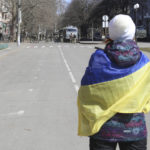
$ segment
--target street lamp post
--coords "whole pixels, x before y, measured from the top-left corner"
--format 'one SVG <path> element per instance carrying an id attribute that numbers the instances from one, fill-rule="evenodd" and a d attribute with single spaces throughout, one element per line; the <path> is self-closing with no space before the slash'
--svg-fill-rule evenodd
<path id="1" fill-rule="evenodd" d="M 137 28 L 137 11 L 139 7 L 139 4 L 138 3 L 134 5 L 135 15 L 135 24 Z M 135 39 L 137 42 L 137 38 L 135 33 Z"/>
<path id="2" fill-rule="evenodd" d="M 93 29 L 94 31 L 93 25 L 93 21 L 92 23 L 92 42 L 94 39 L 94 32 Z"/>
<path id="3" fill-rule="evenodd" d="M 20 32 L 21 28 L 20 30 L 21 18 L 21 0 L 18 0 L 18 28 L 17 41 L 17 45 L 20 46 Z"/>
<path id="4" fill-rule="evenodd" d="M 146 13 L 145 17 L 144 15 L 144 19 L 146 20 L 146 26 L 147 36 L 147 40 L 149 40 L 149 35 L 150 37 L 149 32 L 150 31 L 149 28 L 150 21 L 150 17 L 149 13 Z"/>

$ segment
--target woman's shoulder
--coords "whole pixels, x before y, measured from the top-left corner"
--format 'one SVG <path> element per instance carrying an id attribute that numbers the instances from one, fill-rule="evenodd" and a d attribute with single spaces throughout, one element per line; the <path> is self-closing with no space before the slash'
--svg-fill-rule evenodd
<path id="1" fill-rule="evenodd" d="M 99 65 L 105 65 L 105 66 L 109 64 L 110 64 L 110 62 L 109 58 L 108 58 L 106 53 L 105 53 L 103 49 L 97 49 L 91 56 L 89 63 L 89 66 L 93 67 Z"/>

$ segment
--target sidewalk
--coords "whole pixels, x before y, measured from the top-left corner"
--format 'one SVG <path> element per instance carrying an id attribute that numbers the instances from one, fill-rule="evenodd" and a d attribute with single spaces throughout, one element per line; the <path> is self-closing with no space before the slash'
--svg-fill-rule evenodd
<path id="1" fill-rule="evenodd" d="M 150 48 L 150 42 L 138 42 L 138 46 L 144 48 Z"/>
<path id="2" fill-rule="evenodd" d="M 104 41 L 79 41 L 80 44 L 104 44 Z M 141 47 L 150 47 L 150 42 L 138 42 L 138 45 Z"/>

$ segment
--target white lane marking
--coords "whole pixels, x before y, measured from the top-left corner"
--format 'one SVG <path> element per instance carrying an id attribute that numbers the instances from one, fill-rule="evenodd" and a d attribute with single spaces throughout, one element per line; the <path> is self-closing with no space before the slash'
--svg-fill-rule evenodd
<path id="1" fill-rule="evenodd" d="M 18 115 L 19 116 L 24 114 L 24 110 L 21 110 L 17 112 L 9 113 L 8 115 L 12 116 L 13 115 Z"/>
<path id="2" fill-rule="evenodd" d="M 79 90 L 79 88 L 77 84 L 74 85 L 76 92 L 80 91 Z"/>
<path id="3" fill-rule="evenodd" d="M 45 48 L 47 46 L 42 46 L 42 48 Z"/>
<path id="4" fill-rule="evenodd" d="M 32 92 L 34 90 L 32 89 L 28 89 L 29 92 Z"/>
<path id="5" fill-rule="evenodd" d="M 28 49 L 32 46 L 28 46 L 26 48 Z"/>
<path id="6" fill-rule="evenodd" d="M 2 117 L 17 116 L 21 116 L 26 112 L 23 110 L 21 110 L 17 112 L 7 113 L 9 114 L 4 114 L 0 115 Z"/>
<path id="7" fill-rule="evenodd" d="M 71 72 L 71 70 L 65 58 L 64 57 L 64 62 L 67 68 L 68 72 Z"/>
<path id="8" fill-rule="evenodd" d="M 51 48 L 54 46 L 49 46 Z"/>
<path id="9" fill-rule="evenodd" d="M 34 48 L 38 48 L 38 46 L 34 46 Z"/>
<path id="10" fill-rule="evenodd" d="M 59 50 L 64 62 L 67 69 L 72 82 L 74 85 L 75 91 L 78 92 L 79 88 L 77 84 L 76 83 L 75 77 L 74 76 L 67 62 L 67 60 L 66 60 L 62 50 L 60 46 L 59 49 Z"/>
<path id="11" fill-rule="evenodd" d="M 73 83 L 76 83 L 76 81 L 71 71 L 69 73 L 71 79 Z"/>
<path id="12" fill-rule="evenodd" d="M 71 73 L 71 70 L 67 62 L 61 49 L 60 48 L 60 52 L 64 62 L 69 73 L 70 71 Z"/>

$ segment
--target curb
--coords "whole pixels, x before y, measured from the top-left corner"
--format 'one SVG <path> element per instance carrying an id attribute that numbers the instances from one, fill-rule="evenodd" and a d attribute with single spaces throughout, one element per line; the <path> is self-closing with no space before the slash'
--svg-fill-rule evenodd
<path id="1" fill-rule="evenodd" d="M 102 41 L 79 41 L 80 44 L 102 44 L 104 42 Z"/>

